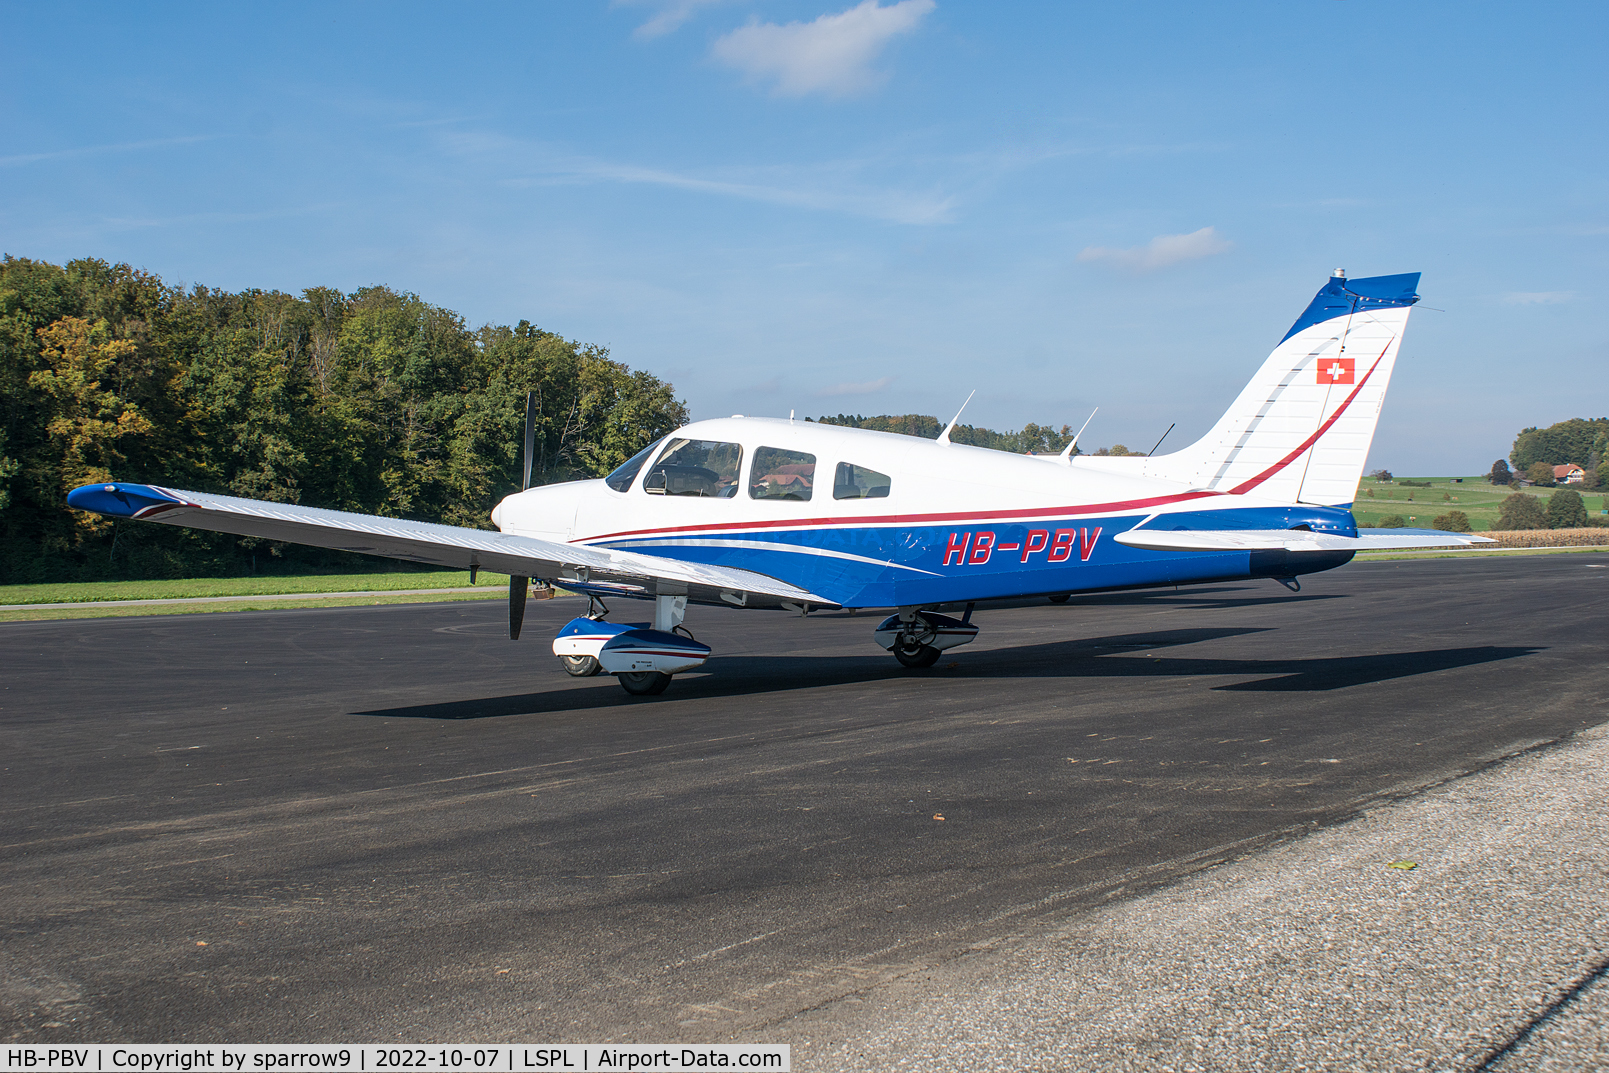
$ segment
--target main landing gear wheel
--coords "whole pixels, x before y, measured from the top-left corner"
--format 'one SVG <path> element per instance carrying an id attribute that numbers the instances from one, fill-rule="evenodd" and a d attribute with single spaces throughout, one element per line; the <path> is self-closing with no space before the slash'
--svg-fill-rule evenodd
<path id="1" fill-rule="evenodd" d="M 661 694 L 671 682 L 671 675 L 661 672 L 644 672 L 622 673 L 617 675 L 620 684 L 627 693 L 636 696 L 648 696 Z"/>
<path id="2" fill-rule="evenodd" d="M 904 643 L 903 639 L 892 647 L 892 651 L 898 661 L 905 667 L 918 669 L 931 667 L 938 661 L 942 650 L 931 646 L 918 643 Z"/>
<path id="3" fill-rule="evenodd" d="M 1049 601 L 1055 604 L 1063 604 L 1067 603 L 1070 597 L 1069 593 L 1055 594 L 1048 597 Z"/>
<path id="4" fill-rule="evenodd" d="M 601 665 L 595 657 L 588 655 L 566 655 L 560 657 L 566 671 L 569 675 L 577 677 L 590 677 L 599 674 L 602 670 Z"/>

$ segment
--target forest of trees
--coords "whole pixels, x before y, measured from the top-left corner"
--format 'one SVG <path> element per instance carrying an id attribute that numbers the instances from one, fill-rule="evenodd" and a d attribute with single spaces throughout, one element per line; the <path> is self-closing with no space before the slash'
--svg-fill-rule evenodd
<path id="1" fill-rule="evenodd" d="M 1515 440 L 1508 460 L 1516 474 L 1528 475 L 1533 467 L 1542 464 L 1549 468 L 1556 465 L 1575 464 L 1598 474 L 1594 486 L 1609 483 L 1609 418 L 1587 419 L 1578 418 L 1559 422 L 1546 428 L 1524 428 Z"/>
<path id="2" fill-rule="evenodd" d="M 92 259 L 61 265 L 6 256 L 0 273 L 0 583 L 235 574 L 257 569 L 366 566 L 373 560 L 171 527 L 113 521 L 65 508 L 67 490 L 110 478 L 485 528 L 496 500 L 518 488 L 521 428 L 526 390 L 537 392 L 539 415 L 534 479 L 544 482 L 603 475 L 648 443 L 686 421 L 687 413 L 668 384 L 609 359 L 607 350 L 570 341 L 527 323 L 470 329 L 456 313 L 380 286 L 345 294 L 325 287 L 287 293 L 172 287 L 153 274 Z"/>
<path id="3" fill-rule="evenodd" d="M 114 479 L 483 528 L 496 501 L 517 489 L 525 393 L 537 392 L 538 418 L 533 480 L 539 483 L 600 476 L 689 417 L 670 385 L 610 359 L 607 350 L 571 341 L 527 323 L 472 329 L 454 312 L 381 286 L 345 293 L 320 286 L 300 293 L 170 286 L 151 273 L 88 258 L 59 265 L 7 255 L 0 263 L 0 583 L 211 576 L 321 569 L 407 568 L 352 555 L 159 525 L 118 522 L 66 508 L 64 495 L 75 486 Z M 1030 424 L 1018 433 L 958 426 L 954 441 L 1014 452 L 1059 452 L 1072 432 Z M 836 416 L 822 421 L 935 438 L 943 428 L 936 418 Z"/>

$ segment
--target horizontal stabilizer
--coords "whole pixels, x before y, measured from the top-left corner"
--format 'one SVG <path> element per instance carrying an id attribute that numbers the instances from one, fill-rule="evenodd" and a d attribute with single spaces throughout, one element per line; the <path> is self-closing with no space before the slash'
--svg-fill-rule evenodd
<path id="1" fill-rule="evenodd" d="M 1357 537 L 1290 529 L 1277 530 L 1175 531 L 1136 529 L 1114 536 L 1117 541 L 1128 546 L 1152 550 L 1181 551 L 1236 551 L 1281 550 L 1294 552 L 1313 551 L 1359 551 L 1430 548 L 1495 543 L 1492 539 L 1471 534 L 1430 530 L 1404 529 L 1361 531 Z"/>
<path id="2" fill-rule="evenodd" d="M 744 569 L 685 562 L 651 555 L 569 544 L 504 533 L 125 483 L 86 485 L 70 492 L 68 506 L 113 517 L 130 518 L 406 560 L 461 570 L 470 568 L 554 581 L 561 585 L 616 590 L 623 595 L 685 595 L 695 602 L 721 604 L 723 594 L 747 594 L 747 606 L 775 606 L 779 603 L 833 605 L 830 601 L 787 583 Z"/>

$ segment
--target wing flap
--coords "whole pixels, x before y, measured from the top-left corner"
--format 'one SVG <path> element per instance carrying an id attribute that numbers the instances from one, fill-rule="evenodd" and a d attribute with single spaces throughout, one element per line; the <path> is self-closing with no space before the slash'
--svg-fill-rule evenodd
<path id="1" fill-rule="evenodd" d="M 1281 550 L 1294 552 L 1313 551 L 1352 551 L 1412 549 L 1473 545 L 1496 542 L 1478 535 L 1430 530 L 1395 530 L 1363 531 L 1356 537 L 1296 530 L 1173 531 L 1134 529 L 1114 536 L 1117 541 L 1130 547 L 1167 551 L 1236 551 Z"/>
<path id="2" fill-rule="evenodd" d="M 118 482 L 85 486 L 68 494 L 69 506 L 108 515 L 367 554 L 466 570 L 473 566 L 489 571 L 547 579 L 562 584 L 606 586 L 630 595 L 683 595 L 702 603 L 744 603 L 748 606 L 774 606 L 783 602 L 828 605 L 834 602 L 777 579 L 748 570 L 687 562 L 633 552 L 580 546 L 504 533 Z"/>

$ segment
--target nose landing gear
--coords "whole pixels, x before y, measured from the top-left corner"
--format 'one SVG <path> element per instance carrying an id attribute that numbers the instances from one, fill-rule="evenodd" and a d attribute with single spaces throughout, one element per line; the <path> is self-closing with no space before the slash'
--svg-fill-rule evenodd
<path id="1" fill-rule="evenodd" d="M 588 677 L 604 672 L 615 676 L 626 693 L 635 696 L 652 696 L 663 693 L 674 674 L 701 666 L 712 652 L 679 626 L 685 613 L 686 597 L 662 595 L 656 597 L 654 623 L 612 623 L 601 620 L 607 610 L 597 603 L 589 614 L 567 623 L 553 642 L 553 650 L 571 676 Z"/>

